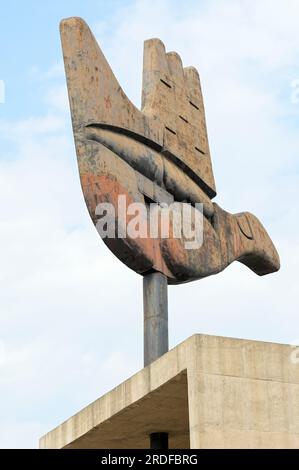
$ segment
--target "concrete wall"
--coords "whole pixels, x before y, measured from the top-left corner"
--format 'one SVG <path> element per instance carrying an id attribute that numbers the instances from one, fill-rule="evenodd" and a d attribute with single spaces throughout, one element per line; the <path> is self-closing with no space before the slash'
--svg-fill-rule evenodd
<path id="1" fill-rule="evenodd" d="M 277 344 L 201 335 L 194 335 L 150 365 L 99 399 L 41 438 L 40 448 L 146 448 L 149 444 L 148 435 L 152 432 L 170 432 L 170 448 L 267 448 L 299 448 L 299 364 L 292 363 L 291 356 L 293 350 L 290 346 Z"/>

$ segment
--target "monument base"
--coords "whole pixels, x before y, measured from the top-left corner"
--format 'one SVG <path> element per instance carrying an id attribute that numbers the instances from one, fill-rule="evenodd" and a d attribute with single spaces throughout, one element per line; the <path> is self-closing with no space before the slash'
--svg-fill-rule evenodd
<path id="1" fill-rule="evenodd" d="M 299 365 L 291 361 L 294 348 L 286 345 L 203 335 L 194 335 L 124 382 L 73 416 L 40 439 L 40 448 L 60 449 L 65 448 L 107 449 L 120 448 L 149 448 L 149 434 L 156 432 L 169 432 L 169 448 L 191 448 L 195 449 L 212 448 L 299 448 Z"/>

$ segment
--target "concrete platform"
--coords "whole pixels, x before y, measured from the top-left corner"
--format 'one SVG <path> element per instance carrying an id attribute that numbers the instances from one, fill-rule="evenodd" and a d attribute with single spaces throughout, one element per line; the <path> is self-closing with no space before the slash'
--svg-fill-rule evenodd
<path id="1" fill-rule="evenodd" d="M 40 448 L 149 448 L 149 434 L 153 432 L 169 432 L 169 443 L 171 448 L 299 448 L 299 364 L 292 363 L 291 356 L 294 350 L 291 346 L 286 345 L 202 335 L 194 335 L 102 397 L 82 410 L 40 439 Z"/>

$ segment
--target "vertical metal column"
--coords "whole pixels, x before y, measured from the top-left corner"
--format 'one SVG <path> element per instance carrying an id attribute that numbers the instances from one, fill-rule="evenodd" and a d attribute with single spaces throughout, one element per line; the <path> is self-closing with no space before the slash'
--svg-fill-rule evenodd
<path id="1" fill-rule="evenodd" d="M 150 436 L 150 449 L 154 449 L 165 450 L 169 448 L 169 442 L 168 444 L 169 438 L 168 433 L 163 432 L 161 433 L 152 433 Z"/>
<path id="2" fill-rule="evenodd" d="M 144 367 L 150 364 L 168 351 L 169 346 L 168 333 L 168 303 L 167 288 L 168 286 L 167 277 L 160 273 L 154 272 L 143 277 L 143 292 L 144 314 Z M 150 435 L 150 449 L 168 449 L 168 433 L 164 432 L 155 432 Z"/>
<path id="3" fill-rule="evenodd" d="M 144 313 L 144 365 L 145 367 L 168 351 L 168 311 L 167 282 L 167 277 L 160 273 L 154 272 L 143 277 L 143 291 Z"/>

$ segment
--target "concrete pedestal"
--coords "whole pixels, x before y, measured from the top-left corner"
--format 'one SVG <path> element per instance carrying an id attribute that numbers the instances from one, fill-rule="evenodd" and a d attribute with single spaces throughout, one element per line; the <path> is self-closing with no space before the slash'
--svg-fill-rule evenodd
<path id="1" fill-rule="evenodd" d="M 285 345 L 202 335 L 194 335 L 102 397 L 83 409 L 40 439 L 40 448 L 149 448 L 149 435 L 153 432 L 169 432 L 169 448 L 299 448 L 299 365 L 291 361 L 293 348 Z"/>

